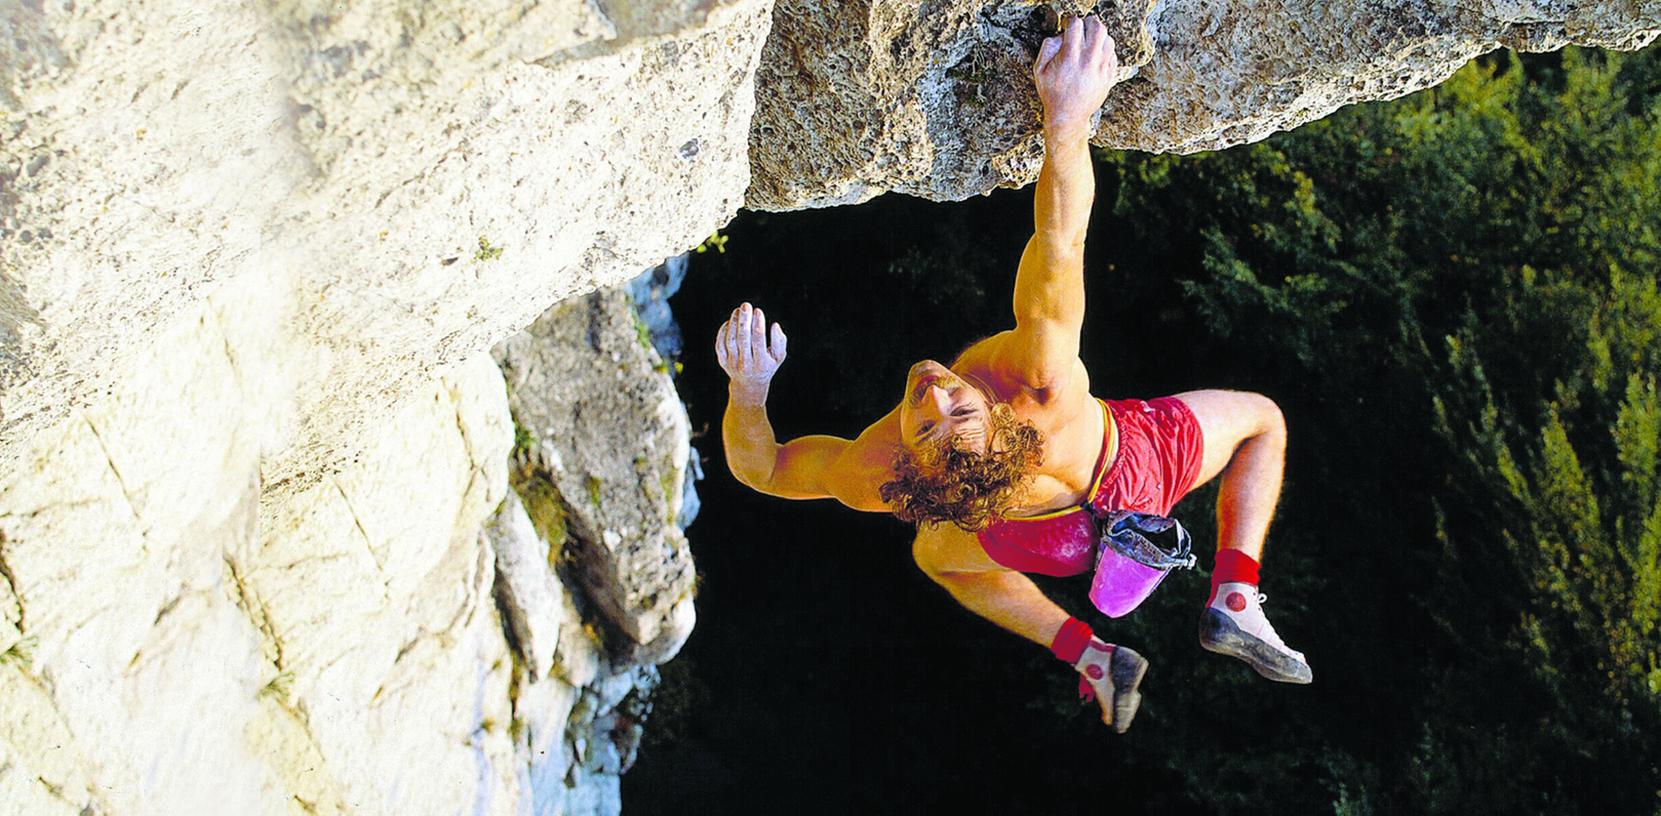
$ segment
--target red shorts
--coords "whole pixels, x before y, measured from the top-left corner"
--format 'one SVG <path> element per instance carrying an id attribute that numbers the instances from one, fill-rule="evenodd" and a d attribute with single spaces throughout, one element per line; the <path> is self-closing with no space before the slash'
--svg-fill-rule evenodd
<path id="1" fill-rule="evenodd" d="M 1167 516 L 1170 510 L 1193 486 L 1200 473 L 1204 448 L 1202 430 L 1191 410 L 1176 396 L 1149 400 L 1106 400 L 1119 434 L 1117 454 L 1091 501 L 1099 512 L 1121 509 Z"/>
<path id="2" fill-rule="evenodd" d="M 1178 398 L 1168 397 L 1148 401 L 1136 400 L 1103 401 L 1119 434 L 1115 445 L 1111 433 L 1104 433 L 1098 469 L 1110 450 L 1117 448 L 1106 472 L 1092 474 L 1096 488 L 1089 501 L 1094 513 L 1078 507 L 1031 516 L 1000 519 L 979 532 L 977 538 L 991 560 L 1009 569 L 1058 576 L 1076 575 L 1090 570 L 1095 560 L 1099 532 L 1096 518 L 1115 510 L 1128 510 L 1167 517 L 1172 506 L 1190 490 L 1199 474 L 1204 450 L 1201 428 L 1190 410 Z"/>

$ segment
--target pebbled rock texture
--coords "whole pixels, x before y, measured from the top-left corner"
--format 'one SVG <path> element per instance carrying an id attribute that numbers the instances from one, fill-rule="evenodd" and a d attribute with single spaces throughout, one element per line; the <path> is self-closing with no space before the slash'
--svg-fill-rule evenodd
<path id="1" fill-rule="evenodd" d="M 872 0 L 852 4 L 831 0 L 779 0 L 757 80 L 758 102 L 750 140 L 753 181 L 745 205 L 754 209 L 782 210 L 859 203 L 891 189 L 933 199 L 958 199 L 999 186 L 1021 185 L 1037 178 L 1043 147 L 1037 133 L 1040 110 L 1027 73 L 1043 38 L 1056 30 L 1056 7 L 1074 13 L 1084 10 L 1076 3 L 985 2 L 981 0 Z M 1144 23 L 1153 0 L 1130 0 L 1103 9 L 1128 73 L 1149 60 L 1151 51 Z"/>
<path id="2" fill-rule="evenodd" d="M 1043 9 L 1098 10 L 1120 46 L 1122 83 L 1109 98 L 1093 142 L 1106 147 L 1162 152 L 1210 150 L 1266 138 L 1355 102 L 1393 98 L 1440 82 L 1472 57 L 1503 45 L 1537 52 L 1577 44 L 1629 49 L 1649 44 L 1661 28 L 1661 3 L 1614 0 L 1485 0 L 1451 2 L 1192 0 L 1033 3 L 1029 0 L 869 0 L 852 4 L 827 0 L 778 0 L 758 79 L 758 104 L 750 138 L 753 181 L 745 202 L 752 209 L 783 210 L 857 203 L 891 190 L 936 200 L 954 200 L 1035 181 L 1042 159 L 1037 102 L 1029 74 L 1037 43 L 1050 30 Z"/>

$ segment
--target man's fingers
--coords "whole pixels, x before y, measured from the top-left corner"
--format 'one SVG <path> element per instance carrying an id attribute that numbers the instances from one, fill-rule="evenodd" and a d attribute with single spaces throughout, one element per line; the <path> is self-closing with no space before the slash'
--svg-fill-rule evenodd
<path id="1" fill-rule="evenodd" d="M 781 362 L 787 357 L 787 347 L 788 339 L 779 323 L 774 323 L 771 330 L 771 354 L 775 362 Z"/>
<path id="2" fill-rule="evenodd" d="M 1033 71 L 1035 75 L 1042 72 L 1060 50 L 1063 43 L 1062 37 L 1058 35 L 1044 39 L 1042 43 L 1033 66 Z"/>
<path id="3" fill-rule="evenodd" d="M 1063 42 L 1067 52 L 1071 55 L 1076 53 L 1081 43 L 1084 32 L 1084 28 L 1080 18 L 1074 17 L 1068 21 L 1062 35 Z"/>
<path id="4" fill-rule="evenodd" d="M 746 303 L 739 308 L 739 312 L 733 321 L 735 332 L 734 344 L 736 353 L 736 358 L 740 366 L 745 366 L 749 361 L 749 352 L 751 344 L 751 323 L 750 316 L 751 306 Z"/>
<path id="5" fill-rule="evenodd" d="M 728 363 L 736 366 L 739 362 L 739 357 L 737 346 L 736 328 L 733 322 L 729 321 L 726 325 L 726 332 L 724 336 L 724 346 Z"/>
<path id="6" fill-rule="evenodd" d="M 751 339 L 750 360 L 759 361 L 765 359 L 767 355 L 767 336 L 765 316 L 761 309 L 757 308 L 752 311 L 751 330 Z"/>
<path id="7" fill-rule="evenodd" d="M 725 368 L 728 358 L 727 340 L 728 328 L 728 324 L 724 322 L 718 331 L 715 345 L 715 349 L 719 363 Z"/>
<path id="8" fill-rule="evenodd" d="M 1092 58 L 1097 55 L 1102 39 L 1106 33 L 1105 27 L 1097 16 L 1092 14 L 1083 18 L 1083 28 L 1081 44 L 1086 58 Z"/>

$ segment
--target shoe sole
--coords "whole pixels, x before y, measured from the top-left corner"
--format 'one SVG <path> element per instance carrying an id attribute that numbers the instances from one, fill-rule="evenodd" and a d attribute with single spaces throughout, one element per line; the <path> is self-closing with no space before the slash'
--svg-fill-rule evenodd
<path id="1" fill-rule="evenodd" d="M 1140 654 L 1126 647 L 1117 646 L 1108 667 L 1114 683 L 1112 728 L 1121 735 L 1127 731 L 1139 709 L 1142 697 L 1139 691 L 1139 685 L 1146 673 L 1149 664 Z"/>
<path id="2" fill-rule="evenodd" d="M 1296 684 L 1308 684 L 1312 682 L 1312 672 L 1307 664 L 1277 650 L 1262 640 L 1244 632 L 1226 615 L 1216 609 L 1206 608 L 1202 614 L 1199 630 L 1200 645 L 1208 651 L 1237 658 L 1248 664 L 1260 675 L 1273 681 Z"/>

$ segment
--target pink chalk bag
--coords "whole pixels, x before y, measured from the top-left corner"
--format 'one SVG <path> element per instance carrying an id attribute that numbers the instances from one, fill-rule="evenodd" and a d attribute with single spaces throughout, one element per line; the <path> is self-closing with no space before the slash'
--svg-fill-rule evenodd
<path id="1" fill-rule="evenodd" d="M 1191 569 L 1195 564 L 1190 535 L 1178 521 L 1172 518 L 1124 510 L 1116 510 L 1097 516 L 1098 532 L 1098 553 L 1089 596 L 1095 607 L 1110 617 L 1121 617 L 1131 612 L 1147 598 L 1172 569 Z"/>

